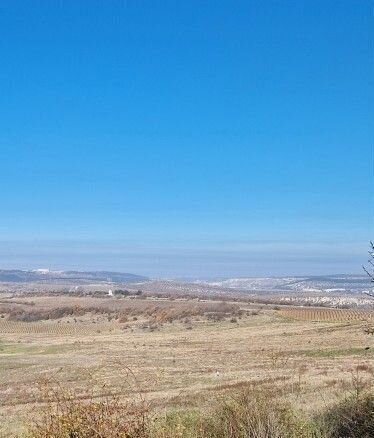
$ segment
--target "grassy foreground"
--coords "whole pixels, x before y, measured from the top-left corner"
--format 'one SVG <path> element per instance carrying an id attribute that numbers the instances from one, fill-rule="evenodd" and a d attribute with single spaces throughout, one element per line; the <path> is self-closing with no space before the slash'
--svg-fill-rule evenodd
<path id="1" fill-rule="evenodd" d="M 3 306 L 8 306 L 0 316 L 0 436 L 5 438 L 42 437 L 68 438 L 121 437 L 157 438 L 162 437 L 295 437 L 374 436 L 370 426 L 373 420 L 371 399 L 365 396 L 372 388 L 372 339 L 365 330 L 369 321 L 348 310 L 324 309 L 264 306 L 245 302 L 226 303 L 190 300 L 142 298 L 134 300 L 68 296 L 43 296 L 8 298 Z M 47 394 L 39 391 L 40 380 L 54 378 L 58 383 Z"/>
<path id="2" fill-rule="evenodd" d="M 351 438 L 368 438 L 374 436 L 374 397 L 367 393 L 361 393 L 350 397 L 324 410 L 312 418 L 306 418 L 300 413 L 293 410 L 286 402 L 277 400 L 276 394 L 248 386 L 226 394 L 224 398 L 213 400 L 210 410 L 204 411 L 183 409 L 162 414 L 151 411 L 143 399 L 136 402 L 122 401 L 114 394 L 100 400 L 78 400 L 60 388 L 51 392 L 50 402 L 46 404 L 43 415 L 37 422 L 33 421 L 25 437 L 30 438 L 172 438 L 176 437 L 197 438 Z"/>

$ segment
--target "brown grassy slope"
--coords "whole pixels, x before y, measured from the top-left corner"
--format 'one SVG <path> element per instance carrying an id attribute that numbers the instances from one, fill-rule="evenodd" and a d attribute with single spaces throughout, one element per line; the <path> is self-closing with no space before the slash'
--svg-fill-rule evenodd
<path id="1" fill-rule="evenodd" d="M 364 333 L 361 322 L 315 322 L 283 318 L 277 310 L 253 309 L 246 304 L 242 304 L 242 312 L 233 323 L 231 315 L 220 321 L 196 315 L 159 324 L 154 331 L 150 323 L 151 315 L 147 314 L 148 306 L 160 306 L 162 311 L 175 308 L 184 310 L 202 304 L 208 308 L 212 303 L 186 302 L 150 302 L 146 300 L 112 300 L 109 305 L 114 312 L 134 305 L 138 316 L 132 316 L 123 324 L 114 319 L 109 320 L 106 314 L 88 313 L 80 317 L 68 316 L 60 319 L 34 322 L 10 321 L 0 317 L 0 419 L 5 435 L 12 436 L 21 426 L 27 413 L 38 408 L 43 401 L 36 398 L 36 382 L 42 377 L 55 376 L 68 388 L 73 388 L 84 397 L 93 375 L 99 384 L 95 395 L 98 399 L 108 391 L 123 394 L 130 397 L 141 387 L 147 400 L 157 409 L 185 407 L 207 409 L 214 395 L 252 382 L 261 387 L 268 385 L 276 387 L 281 399 L 302 410 L 308 415 L 354 391 L 358 381 L 365 388 L 371 381 L 371 352 L 364 347 L 370 346 L 371 339 Z M 54 302 L 44 297 L 33 297 L 35 309 L 50 309 L 54 306 L 92 306 L 92 301 L 62 297 Z M 133 370 L 137 383 L 123 387 L 123 366 Z"/>

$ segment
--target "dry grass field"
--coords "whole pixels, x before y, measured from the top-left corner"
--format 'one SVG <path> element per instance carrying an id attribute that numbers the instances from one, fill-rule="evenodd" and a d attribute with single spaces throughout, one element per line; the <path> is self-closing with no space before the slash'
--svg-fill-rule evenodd
<path id="1" fill-rule="evenodd" d="M 52 379 L 84 399 L 89 391 L 99 399 L 109 393 L 118 393 L 134 399 L 141 394 L 157 413 L 181 407 L 208 409 L 212 399 L 228 391 L 248 385 L 276 388 L 279 395 L 308 416 L 349 394 L 363 390 L 371 385 L 372 373 L 372 337 L 365 333 L 365 324 L 373 315 L 369 312 L 315 308 L 280 307 L 198 300 L 135 298 L 103 298 L 54 295 L 44 296 L 24 296 L 0 300 L 0 437 L 19 437 L 39 411 L 45 401 L 38 388 L 42 378 Z"/>

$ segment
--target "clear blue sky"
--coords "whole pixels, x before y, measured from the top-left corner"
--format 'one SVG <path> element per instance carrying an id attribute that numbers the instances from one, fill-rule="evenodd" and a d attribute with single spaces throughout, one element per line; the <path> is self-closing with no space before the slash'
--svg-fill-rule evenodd
<path id="1" fill-rule="evenodd" d="M 228 1 L 3 1 L 0 6 L 0 151 L 0 267 L 37 267 L 118 270 L 160 276 L 230 276 L 357 272 L 366 259 L 367 241 L 374 238 L 373 113 L 373 2 L 368 0 Z"/>

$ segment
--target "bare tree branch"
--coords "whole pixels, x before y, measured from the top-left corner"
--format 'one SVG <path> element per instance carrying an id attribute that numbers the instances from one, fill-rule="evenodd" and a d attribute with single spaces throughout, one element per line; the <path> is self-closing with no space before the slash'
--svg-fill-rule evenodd
<path id="1" fill-rule="evenodd" d="M 368 270 L 365 266 L 361 266 L 363 267 L 363 269 L 370 279 L 371 283 L 374 284 L 374 245 L 373 241 L 370 241 L 370 249 L 368 252 L 370 256 L 368 263 L 371 265 Z M 367 295 L 374 298 L 374 286 L 372 286 L 372 290 L 371 291 L 363 292 Z"/>

